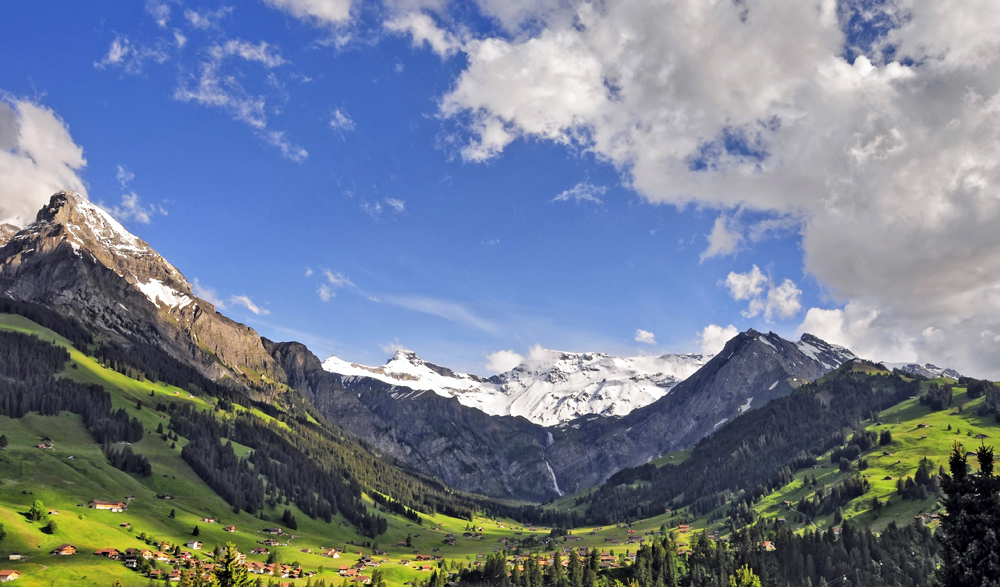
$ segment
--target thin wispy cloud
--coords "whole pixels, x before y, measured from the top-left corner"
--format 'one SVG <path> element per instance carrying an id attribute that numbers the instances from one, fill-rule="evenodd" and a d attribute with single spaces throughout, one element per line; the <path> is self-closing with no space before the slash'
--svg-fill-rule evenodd
<path id="1" fill-rule="evenodd" d="M 380 298 L 386 303 L 412 311 L 439 317 L 458 324 L 490 333 L 496 333 L 498 329 L 497 325 L 490 321 L 477 315 L 466 307 L 458 303 L 422 296 L 384 296 Z"/>
<path id="2" fill-rule="evenodd" d="M 583 181 L 571 188 L 562 192 L 553 198 L 552 202 L 559 202 L 572 201 L 577 204 L 590 202 L 588 203 L 602 204 L 603 202 L 599 196 L 605 194 L 608 189 L 604 186 L 597 186 L 587 181 Z"/>
<path id="3" fill-rule="evenodd" d="M 213 11 L 209 10 L 195 10 L 187 9 L 184 13 L 184 17 L 193 28 L 201 30 L 207 30 L 213 28 L 219 28 L 221 20 L 229 15 L 233 13 L 234 7 L 225 6 Z"/>
<path id="4" fill-rule="evenodd" d="M 229 298 L 229 301 L 236 306 L 240 306 L 248 310 L 258 316 L 266 315 L 270 314 L 270 311 L 254 303 L 250 297 L 244 294 L 242 295 L 234 295 Z"/>
<path id="5" fill-rule="evenodd" d="M 201 283 L 198 278 L 195 278 L 192 284 L 193 293 L 200 298 L 212 304 L 218 309 L 225 309 L 226 305 L 216 290 Z"/>
<path id="6" fill-rule="evenodd" d="M 117 35 L 111 43 L 107 53 L 103 58 L 93 63 L 94 67 L 98 69 L 117 68 L 127 75 L 138 75 L 144 72 L 144 66 L 149 62 L 161 64 L 170 59 L 169 54 L 160 46 L 150 46 L 135 44 L 125 35 Z"/>

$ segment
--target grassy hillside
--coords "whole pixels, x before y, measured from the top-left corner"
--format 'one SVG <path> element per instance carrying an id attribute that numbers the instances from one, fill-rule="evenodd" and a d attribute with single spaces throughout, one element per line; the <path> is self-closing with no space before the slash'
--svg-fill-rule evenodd
<path id="1" fill-rule="evenodd" d="M 206 411 L 214 409 L 214 398 L 194 396 L 182 389 L 150 381 L 137 381 L 111 370 L 74 348 L 66 339 L 20 316 L 0 314 L 0 329 L 34 335 L 68 349 L 71 359 L 60 375 L 81 382 L 100 384 L 110 392 L 115 408 L 123 407 L 142 422 L 147 433 L 132 449 L 151 460 L 153 475 L 143 478 L 113 469 L 76 414 L 41 416 L 33 412 L 18 420 L 0 416 L 0 433 L 7 435 L 9 446 L 0 452 L 0 521 L 8 536 L 0 544 L 0 568 L 18 570 L 22 575 L 17 584 L 29 586 L 67 585 L 108 586 L 118 579 L 127 587 L 148 585 L 149 580 L 111 560 L 91 554 L 98 549 L 111 547 L 119 549 L 149 547 L 140 535 L 181 545 L 192 539 L 192 528 L 199 526 L 198 540 L 204 542 L 204 556 L 217 544 L 233 541 L 241 551 L 248 552 L 269 537 L 260 530 L 275 526 L 287 506 L 295 517 L 299 527 L 280 539 L 288 544 L 274 548 L 283 563 L 299 562 L 308 571 L 319 571 L 317 578 L 342 584 L 337 567 L 357 562 L 360 553 L 371 554 L 374 546 L 387 551 L 381 568 L 390 586 L 429 576 L 429 571 L 415 570 L 418 565 L 438 566 L 439 562 L 415 562 L 416 553 L 443 557 L 443 564 L 472 564 L 503 546 L 501 538 L 521 541 L 536 536 L 534 550 L 540 550 L 550 528 L 527 528 L 510 520 L 477 518 L 472 522 L 443 515 L 423 516 L 423 526 L 383 511 L 389 530 L 373 540 L 360 535 L 354 526 L 337 516 L 331 524 L 312 519 L 292 504 L 265 509 L 266 521 L 242 512 L 234 515 L 231 507 L 200 479 L 179 454 L 187 439 L 180 437 L 175 446 L 155 432 L 161 423 L 166 430 L 170 416 L 154 409 L 159 402 L 184 402 Z M 613 542 L 626 542 L 629 536 L 623 527 L 611 527 L 592 532 L 577 530 L 584 540 L 567 544 L 615 548 Z M 42 501 L 46 509 L 59 512 L 48 517 L 59 526 L 52 536 L 41 531 L 46 522 L 29 522 L 24 515 L 36 499 Z M 91 510 L 85 506 L 92 499 L 117 500 L 133 496 L 126 513 Z M 66 542 L 79 548 L 75 556 L 53 557 L 48 552 Z M 321 556 L 318 552 L 331 547 L 348 550 L 338 559 Z M 53 450 L 34 448 L 44 438 L 50 438 Z M 448 533 L 456 536 L 455 546 L 443 544 Z M 238 456 L 246 453 L 249 447 L 233 444 Z M 224 525 L 235 524 L 237 533 L 224 532 Z M 11 552 L 23 555 L 20 561 L 7 560 Z M 396 546 L 410 536 L 412 547 Z M 264 561 L 267 555 L 249 555 L 248 559 Z M 204 517 L 215 517 L 215 525 L 201 522 Z M 174 499 L 157 499 L 159 494 L 170 494 Z M 371 512 L 378 508 L 366 498 Z M 170 570 L 164 562 L 157 568 Z M 131 529 L 119 526 L 127 521 Z"/>
<path id="2" fill-rule="evenodd" d="M 977 408 L 984 398 L 969 399 L 966 388 L 955 386 L 953 399 L 949 409 L 937 411 L 920 404 L 918 397 L 909 399 L 882 411 L 876 421 L 863 421 L 862 429 L 880 434 L 888 429 L 893 440 L 886 446 L 877 444 L 860 455 L 868 467 L 859 472 L 857 459 L 846 472 L 831 457 L 833 449 L 821 455 L 818 466 L 795 472 L 793 480 L 754 504 L 755 513 L 772 524 L 784 523 L 799 531 L 808 528 L 828 529 L 837 526 L 834 513 L 810 517 L 801 514 L 796 508 L 803 498 L 812 498 L 823 488 L 832 488 L 850 478 L 863 477 L 871 487 L 863 495 L 849 500 L 842 506 L 843 518 L 852 524 L 880 531 L 891 521 L 901 524 L 922 523 L 934 527 L 938 522 L 930 516 L 941 513 L 937 495 L 932 493 L 924 499 L 903 499 L 897 491 L 897 480 L 915 475 L 922 459 L 926 458 L 933 464 L 932 471 L 935 476 L 941 466 L 947 467 L 947 458 L 955 441 L 962 443 L 966 451 L 973 451 L 982 443 L 996 445 L 1000 435 L 1000 425 L 991 417 L 978 417 Z M 698 517 L 692 517 L 685 508 L 637 522 L 632 526 L 639 534 L 655 530 L 664 524 L 670 529 L 685 523 L 690 526 L 689 535 L 703 530 L 722 536 L 730 534 L 728 504 Z M 662 458 L 653 462 L 659 467 L 668 466 L 689 456 L 679 453 L 674 459 Z M 556 507 L 573 508 L 577 496 L 569 496 L 555 503 Z M 925 381 L 920 386 L 925 390 L 932 384 L 955 383 L 948 380 Z M 873 498 L 885 503 L 877 514 L 873 509 Z M 869 366 L 860 366 L 868 372 L 877 375 Z"/>

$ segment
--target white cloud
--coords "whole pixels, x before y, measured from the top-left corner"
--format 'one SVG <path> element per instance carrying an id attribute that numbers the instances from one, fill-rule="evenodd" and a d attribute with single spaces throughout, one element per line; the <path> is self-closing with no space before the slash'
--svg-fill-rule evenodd
<path id="1" fill-rule="evenodd" d="M 145 65 L 149 60 L 160 65 L 169 59 L 167 52 L 161 47 L 151 47 L 143 45 L 135 45 L 125 35 L 116 35 L 110 46 L 107 54 L 100 60 L 93 63 L 95 67 L 102 70 L 109 67 L 116 67 L 121 69 L 123 73 L 131 75 L 141 74 Z"/>
<path id="2" fill-rule="evenodd" d="M 356 287 L 354 283 L 346 276 L 339 272 L 334 272 L 329 269 L 324 269 L 323 274 L 326 279 L 326 283 L 322 283 L 318 288 L 318 294 L 321 300 L 326 302 L 336 296 L 336 290 L 346 287 Z M 307 269 L 306 276 L 312 275 L 312 269 Z"/>
<path id="3" fill-rule="evenodd" d="M 175 44 L 178 49 L 182 48 L 186 45 L 188 38 L 178 29 L 174 29 L 173 32 L 174 40 Z"/>
<path id="4" fill-rule="evenodd" d="M 990 1 L 908 0 L 881 5 L 898 27 L 869 47 L 852 47 L 852 61 L 844 58 L 846 37 L 838 11 L 869 10 L 858 3 L 786 0 L 759 3 L 674 0 L 664 2 L 538 3 L 480 0 L 484 9 L 511 31 L 461 42 L 466 61 L 441 103 L 440 113 L 466 128 L 462 157 L 475 162 L 498 156 L 512 141 L 523 138 L 567 145 L 618 167 L 625 183 L 651 202 L 729 211 L 739 208 L 794 224 L 801 233 L 805 270 L 841 304 L 856 302 L 877 309 L 882 322 L 900 330 L 892 340 L 917 340 L 928 326 L 937 328 L 956 351 L 945 353 L 985 374 L 1000 374 L 1000 366 L 985 357 L 1000 353 L 1000 343 L 984 342 L 983 352 L 965 346 L 985 329 L 1000 333 L 1000 199 L 1000 82 L 1000 37 L 996 36 L 997 4 Z M 438 22 L 455 36 L 463 25 Z M 712 254 L 725 254 L 724 238 Z"/>
<path id="5" fill-rule="evenodd" d="M 363 211 L 372 217 L 378 219 L 386 208 L 396 213 L 401 213 L 405 211 L 405 201 L 395 198 L 387 198 L 380 202 L 363 202 L 359 205 Z M 382 205 L 384 201 L 385 206 Z"/>
<path id="6" fill-rule="evenodd" d="M 325 26 L 334 25 L 334 26 L 347 24 L 351 19 L 351 0 L 263 0 L 272 7 L 287 12 L 293 16 L 302 20 L 310 21 L 316 24 Z"/>
<path id="7" fill-rule="evenodd" d="M 334 272 L 326 268 L 323 273 L 329 283 L 333 286 L 338 288 L 347 287 L 355 287 L 355 284 L 346 276 L 339 272 Z"/>
<path id="8" fill-rule="evenodd" d="M 112 206 L 107 206 L 103 202 L 99 205 L 121 222 L 137 222 L 143 224 L 149 224 L 153 216 L 157 214 L 167 215 L 167 211 L 163 207 L 152 204 L 146 205 L 141 204 L 139 196 L 134 191 L 127 194 L 123 194 L 119 204 Z"/>
<path id="9" fill-rule="evenodd" d="M 800 296 L 803 292 L 789 279 L 785 279 L 780 285 L 775 286 L 770 278 L 764 275 L 757 266 L 753 265 L 751 271 L 744 273 L 730 272 L 724 283 L 732 298 L 738 301 L 749 300 L 748 308 L 742 312 L 743 316 L 750 318 L 763 313 L 765 320 L 770 321 L 776 317 L 784 319 L 790 318 L 801 310 Z"/>
<path id="10" fill-rule="evenodd" d="M 409 348 L 401 344 L 397 341 L 393 341 L 393 342 L 378 346 L 385 353 L 390 354 L 394 354 L 399 351 L 410 351 Z"/>
<path id="11" fill-rule="evenodd" d="M 576 203 L 589 202 L 601 204 L 602 200 L 598 197 L 606 193 L 607 188 L 603 186 L 596 186 L 587 181 L 582 181 L 571 188 L 562 192 L 555 197 L 552 202 L 570 201 L 571 200 Z"/>
<path id="12" fill-rule="evenodd" d="M 404 211 L 405 207 L 405 201 L 393 198 L 387 198 L 385 201 L 388 206 L 392 208 L 395 212 L 400 213 Z"/>
<path id="13" fill-rule="evenodd" d="M 135 177 L 135 174 L 127 168 L 120 164 L 118 164 L 116 178 L 123 190 Z"/>
<path id="14" fill-rule="evenodd" d="M 259 316 L 270 314 L 270 311 L 255 304 L 251 299 L 251 298 L 244 294 L 245 295 L 234 295 L 230 297 L 229 302 L 245 308 L 254 314 Z"/>
<path id="15" fill-rule="evenodd" d="M 192 286 L 194 295 L 214 305 L 218 309 L 226 309 L 226 304 L 220 297 L 215 289 L 205 286 L 200 283 L 199 279 L 195 278 Z"/>
<path id="16" fill-rule="evenodd" d="M 374 218 L 378 218 L 380 215 L 383 209 L 379 202 L 369 203 L 364 201 L 360 206 L 363 211 L 368 214 Z"/>
<path id="17" fill-rule="evenodd" d="M 323 283 L 318 287 L 317 292 L 322 302 L 326 302 L 336 296 L 336 292 L 328 285 Z"/>
<path id="18" fill-rule="evenodd" d="M 737 250 L 743 239 L 742 235 L 738 226 L 731 217 L 725 215 L 721 215 L 716 218 L 711 233 L 707 235 L 708 241 L 708 248 L 700 255 L 700 260 L 703 261 L 709 258 L 734 254 Z"/>
<path id="19" fill-rule="evenodd" d="M 461 44 L 458 38 L 451 33 L 438 27 L 431 16 L 422 12 L 408 12 L 397 16 L 385 22 L 384 27 L 388 30 L 397 34 L 410 34 L 414 47 L 421 47 L 425 44 L 435 53 L 442 57 L 446 57 L 456 53 Z"/>
<path id="20" fill-rule="evenodd" d="M 742 273 L 730 272 L 726 279 L 725 284 L 734 300 L 747 300 L 758 297 L 762 294 L 768 279 L 760 270 L 757 265 L 753 265 L 752 270 L 746 273 Z"/>
<path id="21" fill-rule="evenodd" d="M 336 109 L 331 115 L 330 124 L 331 128 L 343 135 L 344 132 L 349 132 L 355 130 L 355 122 L 347 114 L 340 109 Z"/>
<path id="22" fill-rule="evenodd" d="M 636 330 L 634 341 L 646 344 L 654 345 L 656 344 L 655 337 L 654 333 L 641 329 Z"/>
<path id="23" fill-rule="evenodd" d="M 308 151 L 301 147 L 292 143 L 287 137 L 285 131 L 268 130 L 260 134 L 269 145 L 277 147 L 285 158 L 289 159 L 295 162 L 301 162 L 308 158 Z"/>
<path id="24" fill-rule="evenodd" d="M 727 342 L 739 333 L 738 329 L 732 325 L 726 327 L 722 327 L 714 324 L 710 324 L 703 329 L 699 334 L 701 349 L 701 354 L 712 355 L 716 354 L 722 350 Z"/>
<path id="25" fill-rule="evenodd" d="M 503 373 L 511 370 L 517 367 L 524 361 L 524 357 L 512 350 L 500 350 L 495 352 L 491 353 L 486 356 L 487 360 L 486 367 L 487 371 L 494 373 Z"/>
<path id="26" fill-rule="evenodd" d="M 802 293 L 791 280 L 786 278 L 779 286 L 770 288 L 768 292 L 767 301 L 764 315 L 766 320 L 770 320 L 775 316 L 784 319 L 790 318 L 798 313 L 802 307 L 799 299 Z"/>
<path id="27" fill-rule="evenodd" d="M 314 271 L 310 268 L 307 267 L 305 272 L 305 276 L 308 277 L 309 277 L 314 274 Z"/>
<path id="28" fill-rule="evenodd" d="M 146 12 L 151 16 L 159 27 L 164 28 L 166 27 L 171 15 L 171 11 L 170 7 L 167 3 L 154 0 L 147 0 L 145 7 Z"/>
<path id="29" fill-rule="evenodd" d="M 420 296 L 383 296 L 383 300 L 388 303 L 409 310 L 439 317 L 458 324 L 491 333 L 497 332 L 497 326 L 490 321 L 478 316 L 463 305 L 453 302 Z"/>
<path id="30" fill-rule="evenodd" d="M 184 15 L 191 26 L 196 29 L 205 30 L 212 28 L 218 28 L 221 20 L 233 12 L 233 7 L 225 6 L 213 11 L 209 10 L 197 10 L 185 9 Z"/>
<path id="31" fill-rule="evenodd" d="M 73 141 L 67 124 L 50 108 L 28 100 L 18 99 L 0 91 L 0 178 L 0 218 L 15 217 L 22 223 L 33 221 L 37 212 L 55 191 L 73 190 L 87 197 L 87 188 L 78 173 L 86 166 L 83 149 Z"/>
<path id="32" fill-rule="evenodd" d="M 230 39 L 224 43 L 211 45 L 206 51 L 208 58 L 201 63 L 198 77 L 180 81 L 173 95 L 174 99 L 184 102 L 192 102 L 203 106 L 224 109 L 235 119 L 248 124 L 264 142 L 279 149 L 284 157 L 299 163 L 309 157 L 307 150 L 291 141 L 284 131 L 268 129 L 266 97 L 249 92 L 234 76 L 222 71 L 224 63 L 231 58 L 237 58 L 252 63 L 256 63 L 269 70 L 279 67 L 288 63 L 274 47 L 266 42 L 252 43 L 239 39 Z"/>

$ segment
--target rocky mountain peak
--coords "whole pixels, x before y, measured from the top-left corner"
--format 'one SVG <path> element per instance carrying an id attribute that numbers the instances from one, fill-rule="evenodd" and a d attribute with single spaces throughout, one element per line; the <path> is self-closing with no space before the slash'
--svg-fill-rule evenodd
<path id="1" fill-rule="evenodd" d="M 248 388 L 259 386 L 262 379 L 281 380 L 283 375 L 266 352 L 256 332 L 217 313 L 212 305 L 196 297 L 184 276 L 148 244 L 130 232 L 107 212 L 76 192 L 60 191 L 37 213 L 35 222 L 19 231 L 0 247 L 0 293 L 14 299 L 46 304 L 127 341 L 137 339 L 164 349 L 176 358 L 191 362 L 211 378 L 229 377 L 246 380 Z"/>

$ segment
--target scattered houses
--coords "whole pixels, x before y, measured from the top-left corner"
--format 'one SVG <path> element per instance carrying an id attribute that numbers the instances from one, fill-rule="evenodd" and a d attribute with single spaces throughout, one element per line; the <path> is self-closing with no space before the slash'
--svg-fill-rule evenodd
<path id="1" fill-rule="evenodd" d="M 5 569 L 0 571 L 0 582 L 7 582 L 12 581 L 18 579 L 20 575 L 17 570 L 9 570 Z"/>
<path id="2" fill-rule="evenodd" d="M 70 544 L 62 544 L 52 551 L 51 550 L 51 554 L 61 556 L 67 556 L 76 554 L 77 548 Z"/>
<path id="3" fill-rule="evenodd" d="M 225 532 L 235 533 L 236 531 L 236 526 L 234 525 L 228 525 L 224 527 Z"/>
<path id="4" fill-rule="evenodd" d="M 187 547 L 193 550 L 200 550 L 202 547 L 203 543 L 199 541 L 195 540 L 193 540 L 186 543 Z"/>
<path id="5" fill-rule="evenodd" d="M 119 501 L 114 502 L 101 500 L 93 500 L 88 504 L 91 509 L 104 510 L 108 510 L 115 513 L 119 513 L 124 511 L 126 507 L 125 502 Z"/>

